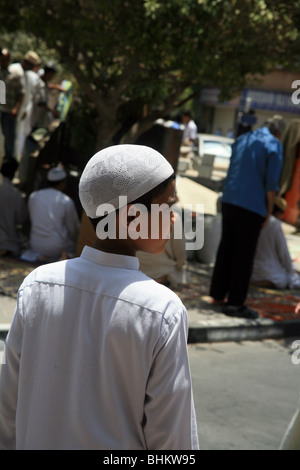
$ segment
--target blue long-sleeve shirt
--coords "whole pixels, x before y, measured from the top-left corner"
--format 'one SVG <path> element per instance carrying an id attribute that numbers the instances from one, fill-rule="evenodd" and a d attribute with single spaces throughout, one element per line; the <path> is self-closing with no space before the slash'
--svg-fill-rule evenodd
<path id="1" fill-rule="evenodd" d="M 271 133 L 267 127 L 263 127 L 254 131 L 242 135 L 233 143 L 230 165 L 223 190 L 223 202 L 229 203 L 246 209 L 265 217 L 267 213 L 266 194 L 269 191 L 278 191 L 279 187 L 278 185 L 282 166 L 282 147 L 280 141 Z"/>

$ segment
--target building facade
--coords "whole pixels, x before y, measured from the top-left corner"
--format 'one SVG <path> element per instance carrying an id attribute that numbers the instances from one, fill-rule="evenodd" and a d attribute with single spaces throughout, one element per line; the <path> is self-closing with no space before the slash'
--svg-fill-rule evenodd
<path id="1" fill-rule="evenodd" d="M 237 130 L 245 110 L 246 114 L 251 108 L 251 114 L 248 118 L 244 116 L 245 124 L 250 123 L 253 129 L 262 126 L 267 119 L 275 114 L 280 114 L 288 123 L 292 120 L 300 118 L 300 73 L 298 74 L 279 69 L 277 69 L 270 73 L 264 76 L 257 76 L 249 77 L 247 81 L 247 85 L 237 96 L 226 102 L 219 102 L 219 98 L 220 90 L 215 87 L 206 87 L 201 90 L 199 101 L 196 110 L 199 131 L 208 133 L 219 134 L 225 136 L 231 133 L 237 136 Z"/>

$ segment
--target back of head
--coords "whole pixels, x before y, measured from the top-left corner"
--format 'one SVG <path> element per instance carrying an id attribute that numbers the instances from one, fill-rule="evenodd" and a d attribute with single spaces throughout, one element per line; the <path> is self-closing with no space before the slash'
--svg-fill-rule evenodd
<path id="1" fill-rule="evenodd" d="M 66 180 L 67 176 L 67 175 L 66 171 L 62 168 L 58 166 L 50 169 L 47 174 L 47 181 L 49 186 L 54 186 L 54 187 L 60 184 L 61 182 Z"/>
<path id="2" fill-rule="evenodd" d="M 25 55 L 23 60 L 32 67 L 39 65 L 40 65 L 41 61 L 39 56 L 38 55 L 38 54 L 33 51 L 29 50 Z"/>
<path id="3" fill-rule="evenodd" d="M 49 72 L 56 73 L 57 73 L 57 68 L 56 64 L 52 61 L 48 61 L 50 62 L 47 62 L 44 68 L 45 73 Z"/>
<path id="4" fill-rule="evenodd" d="M 265 123 L 264 126 L 268 127 L 271 133 L 277 137 L 281 137 L 284 131 L 286 126 L 286 122 L 281 115 L 274 115 L 273 117 L 268 119 Z"/>
<path id="5" fill-rule="evenodd" d="M 189 119 L 191 119 L 192 116 L 191 111 L 187 110 L 184 110 L 181 115 L 182 115 L 182 117 Z"/>
<path id="6" fill-rule="evenodd" d="M 130 144 L 112 146 L 102 150 L 95 154 L 88 162 L 82 174 L 79 184 L 79 196 L 82 206 L 89 218 L 96 219 L 98 215 L 97 211 L 98 207 L 105 204 L 109 204 L 112 210 L 116 210 L 131 202 L 136 200 L 156 187 L 169 178 L 174 172 L 173 168 L 167 160 L 157 151 L 147 146 Z"/>

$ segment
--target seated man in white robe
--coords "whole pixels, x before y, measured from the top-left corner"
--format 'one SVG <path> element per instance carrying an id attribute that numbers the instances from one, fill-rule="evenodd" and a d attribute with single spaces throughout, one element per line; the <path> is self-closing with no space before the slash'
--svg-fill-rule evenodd
<path id="1" fill-rule="evenodd" d="M 56 167 L 49 170 L 47 176 L 48 187 L 32 192 L 28 201 L 28 206 L 31 228 L 30 226 L 29 249 L 20 257 L 25 261 L 37 262 L 44 261 L 55 261 L 59 259 L 65 259 L 75 257 L 77 239 L 80 225 L 79 219 L 74 202 L 68 195 L 64 193 L 66 184 L 67 173 L 61 167 Z"/>
<path id="2" fill-rule="evenodd" d="M 261 231 L 256 251 L 251 279 L 252 283 L 259 286 L 272 287 L 280 289 L 284 289 L 288 288 L 293 289 L 300 287 L 300 277 L 297 273 L 293 265 L 285 236 L 283 232 L 280 220 L 286 208 L 287 204 L 284 198 L 276 197 L 274 207 L 273 214 L 270 218 L 267 224 Z"/>

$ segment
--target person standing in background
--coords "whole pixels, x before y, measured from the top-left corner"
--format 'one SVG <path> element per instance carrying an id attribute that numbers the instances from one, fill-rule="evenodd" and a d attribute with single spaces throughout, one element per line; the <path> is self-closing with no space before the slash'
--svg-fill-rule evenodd
<path id="1" fill-rule="evenodd" d="M 210 290 L 210 295 L 215 303 L 223 304 L 222 312 L 227 315 L 251 319 L 257 319 L 258 313 L 250 309 L 245 305 L 251 276 L 256 247 L 259 235 L 263 225 L 267 223 L 272 213 L 276 194 L 279 189 L 278 185 L 282 164 L 282 146 L 279 140 L 283 132 L 285 124 L 281 116 L 276 115 L 266 122 L 264 126 L 254 131 L 243 134 L 233 143 L 232 154 L 228 173 L 224 184 L 222 202 L 222 235 L 214 268 Z"/>
<path id="2" fill-rule="evenodd" d="M 20 161 L 22 154 L 26 138 L 31 133 L 31 115 L 39 78 L 38 74 L 33 70 L 41 64 L 39 56 L 33 51 L 28 51 L 20 63 L 12 63 L 9 67 L 9 71 L 14 74 L 18 75 L 21 79 L 24 90 L 24 97 L 18 114 L 17 123 L 15 149 L 15 156 L 18 161 Z"/>
<path id="3" fill-rule="evenodd" d="M 4 138 L 4 144 L 5 158 L 10 159 L 15 157 L 15 143 L 18 114 L 24 98 L 25 90 L 20 76 L 9 71 L 10 57 L 10 53 L 8 49 L 2 49 L 0 57 L 0 78 L 6 85 L 6 104 L 0 104 L 0 113 L 2 134 Z"/>
<path id="4" fill-rule="evenodd" d="M 184 111 L 182 114 L 182 121 L 185 126 L 185 128 L 183 134 L 182 141 L 183 145 L 191 145 L 196 141 L 197 135 L 197 126 L 193 119 L 192 120 L 191 112 L 189 111 Z"/>

